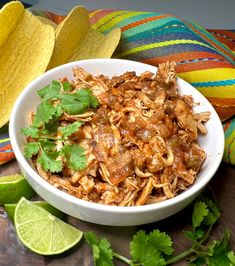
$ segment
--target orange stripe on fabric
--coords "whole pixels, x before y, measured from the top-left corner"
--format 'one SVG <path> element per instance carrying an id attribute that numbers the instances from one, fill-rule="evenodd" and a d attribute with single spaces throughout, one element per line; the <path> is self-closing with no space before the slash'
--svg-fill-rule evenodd
<path id="1" fill-rule="evenodd" d="M 215 55 L 207 52 L 185 52 L 183 53 L 175 54 L 164 56 L 153 58 L 142 60 L 142 62 L 157 66 L 160 62 L 161 63 L 168 61 L 174 61 L 179 62 L 187 60 L 191 60 L 201 58 L 210 58 L 214 57 L 215 59 Z M 209 68 L 222 67 L 229 68 L 234 66 L 231 63 L 227 62 L 223 62 L 219 61 L 219 62 L 214 61 L 202 62 L 198 61 L 200 62 L 196 62 L 186 63 L 181 65 L 177 65 L 177 72 L 181 72 L 179 73 L 195 70 L 205 69 Z M 216 54 L 216 59 L 220 59 L 223 60 L 224 58 L 223 56 L 217 55 Z"/>
<path id="2" fill-rule="evenodd" d="M 212 32 L 227 36 L 230 38 L 234 39 L 235 41 L 235 33 L 231 31 L 227 30 L 222 30 L 211 29 L 207 30 L 208 32 L 212 33 L 214 33 Z"/>
<path id="3" fill-rule="evenodd" d="M 122 27 L 122 29 L 121 27 L 122 32 L 127 30 L 138 26 L 149 22 L 152 21 L 168 17 L 170 17 L 170 15 L 164 14 L 165 15 L 156 16 L 147 18 L 134 22 Z"/>

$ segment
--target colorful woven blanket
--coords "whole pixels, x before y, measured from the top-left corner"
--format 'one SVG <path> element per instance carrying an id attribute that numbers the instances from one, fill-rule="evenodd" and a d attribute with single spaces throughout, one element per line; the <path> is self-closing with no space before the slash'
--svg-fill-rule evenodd
<path id="1" fill-rule="evenodd" d="M 186 21 L 170 15 L 151 12 L 116 11 L 112 10 L 95 10 L 90 13 L 90 20 L 93 28 L 102 32 L 106 33 L 115 27 L 120 27 L 122 31 L 122 35 L 120 43 L 113 57 L 122 58 L 131 60 L 144 62 L 156 66 L 161 62 L 174 60 L 177 64 L 177 72 L 179 76 L 189 82 L 208 98 L 217 111 L 223 123 L 225 132 L 226 142 L 224 157 L 224 161 L 230 163 L 235 164 L 235 117 L 235 74 L 235 31 L 231 30 L 207 30 L 196 23 L 192 21 Z M 15 157 L 11 149 L 6 127 L 0 130 L 0 164 L 1 164 Z M 55 15 L 49 12 L 40 12 L 40 14 L 56 22 L 60 21 L 61 17 Z"/>

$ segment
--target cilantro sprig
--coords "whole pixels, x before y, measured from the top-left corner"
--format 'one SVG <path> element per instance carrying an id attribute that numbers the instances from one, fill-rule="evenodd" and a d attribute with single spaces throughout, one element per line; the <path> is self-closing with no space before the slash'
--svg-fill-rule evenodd
<path id="1" fill-rule="evenodd" d="M 113 258 L 119 259 L 128 265 L 135 266 L 157 266 L 172 265 L 183 260 L 188 261 L 188 265 L 193 266 L 200 266 L 204 265 L 213 266 L 235 266 L 235 255 L 229 243 L 230 238 L 230 234 L 228 230 L 225 230 L 221 238 L 210 242 L 209 239 L 212 229 L 219 219 L 221 214 L 220 210 L 213 200 L 201 196 L 194 204 L 192 215 L 192 230 L 190 231 L 184 232 L 184 235 L 192 241 L 192 247 L 177 255 L 174 254 L 173 243 L 171 237 L 167 234 L 156 229 L 149 233 L 142 230 L 140 230 L 134 235 L 130 244 L 130 259 L 123 256 L 113 251 L 109 240 L 105 238 L 99 238 L 92 232 L 85 233 L 86 242 L 92 247 L 93 255 L 94 265 L 98 266 L 102 265 L 113 266 Z"/>
<path id="2" fill-rule="evenodd" d="M 63 162 L 65 161 L 70 168 L 76 171 L 84 169 L 86 166 L 86 162 L 85 149 L 76 144 L 69 143 L 68 141 L 73 134 L 78 131 L 82 124 L 82 121 L 77 121 L 61 128 L 59 121 L 65 112 L 70 115 L 76 115 L 81 114 L 92 108 L 97 108 L 99 104 L 98 100 L 89 89 L 83 88 L 72 93 L 73 88 L 69 82 L 61 82 L 53 80 L 51 83 L 38 91 L 41 101 L 37 108 L 33 123 L 33 125 L 22 128 L 21 131 L 24 135 L 31 138 L 30 142 L 26 143 L 24 147 L 24 153 L 27 158 L 31 158 L 38 154 L 37 161 L 45 171 L 56 172 L 61 172 L 63 168 Z M 58 150 L 56 142 L 61 142 L 60 148 Z"/>

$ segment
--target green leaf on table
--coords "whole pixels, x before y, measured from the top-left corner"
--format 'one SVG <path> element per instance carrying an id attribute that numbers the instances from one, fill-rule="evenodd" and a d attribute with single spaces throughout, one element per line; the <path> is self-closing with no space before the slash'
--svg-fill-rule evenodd
<path id="1" fill-rule="evenodd" d="M 229 253 L 231 255 L 230 251 L 231 249 L 229 242 L 230 236 L 230 234 L 228 230 L 225 230 L 223 237 L 219 240 L 214 240 L 212 244 L 209 245 L 208 250 L 208 255 L 206 259 L 207 265 L 212 266 L 228 266 L 232 265 L 230 264 Z"/>
<path id="2" fill-rule="evenodd" d="M 39 142 L 28 142 L 30 143 L 26 143 L 24 147 L 24 154 L 27 158 L 31 158 L 32 156 L 37 154 L 39 151 L 40 146 Z"/>
<path id="3" fill-rule="evenodd" d="M 114 266 L 113 261 L 113 253 L 110 242 L 105 238 L 100 239 L 92 232 L 88 232 L 84 234 L 86 241 L 92 248 L 93 253 L 94 263 L 97 266 Z"/>
<path id="4" fill-rule="evenodd" d="M 60 130 L 64 138 L 67 138 L 68 137 L 77 131 L 78 131 L 78 130 L 83 123 L 81 121 L 77 121 L 65 127 L 62 127 Z"/>
<path id="5" fill-rule="evenodd" d="M 231 251 L 227 253 L 228 258 L 230 262 L 230 266 L 235 266 L 235 256 L 234 251 Z"/>
<path id="6" fill-rule="evenodd" d="M 86 162 L 85 149 L 79 145 L 73 144 L 72 145 L 66 144 L 62 149 L 62 154 L 64 155 L 69 166 L 70 167 L 75 171 L 82 170 L 86 167 Z"/>
<path id="7" fill-rule="evenodd" d="M 149 235 L 148 235 L 142 230 L 140 230 L 134 235 L 132 240 L 130 244 L 130 251 L 132 258 L 134 262 L 144 266 L 151 266 L 153 265 L 158 266 L 165 265 L 165 261 L 163 257 L 161 255 L 161 251 L 156 249 L 155 247 L 150 241 Z M 161 245 L 160 243 L 158 246 L 163 247 L 165 244 Z M 163 236 L 163 241 L 164 243 L 165 239 Z M 168 250 L 168 243 L 167 245 L 166 245 Z M 158 234 L 157 232 L 157 236 L 158 238 Z"/>
<path id="8" fill-rule="evenodd" d="M 61 83 L 59 81 L 53 80 L 50 84 L 39 90 L 38 91 L 39 96 L 44 100 L 46 101 L 47 100 L 54 98 L 59 94 L 60 94 L 61 88 Z"/>
<path id="9" fill-rule="evenodd" d="M 192 223 L 194 231 L 195 231 L 196 228 L 200 226 L 206 216 L 208 215 L 209 211 L 205 202 L 200 201 L 195 203 L 192 216 Z"/>
<path id="10" fill-rule="evenodd" d="M 204 203 L 205 202 L 208 207 L 209 212 L 208 214 L 203 221 L 204 224 L 206 225 L 210 225 L 216 222 L 219 218 L 221 214 L 221 212 L 219 208 L 216 204 L 216 203 L 212 201 L 213 200 L 207 198 L 203 198 Z"/>
<path id="11" fill-rule="evenodd" d="M 45 171 L 49 171 L 53 173 L 54 172 L 58 172 L 62 171 L 62 161 L 57 159 L 60 153 L 58 152 L 48 152 L 42 151 L 41 155 L 39 156 L 37 160 Z"/>
<path id="12" fill-rule="evenodd" d="M 23 128 L 21 128 L 21 132 L 26 136 L 29 136 L 33 138 L 38 138 L 39 136 L 39 129 L 34 127 L 35 126 L 27 126 Z"/>
<path id="13" fill-rule="evenodd" d="M 149 241 L 151 245 L 152 245 L 158 250 L 166 254 L 167 255 L 172 255 L 173 252 L 172 243 L 171 237 L 164 232 L 160 232 L 159 230 L 153 230 L 149 235 Z"/>

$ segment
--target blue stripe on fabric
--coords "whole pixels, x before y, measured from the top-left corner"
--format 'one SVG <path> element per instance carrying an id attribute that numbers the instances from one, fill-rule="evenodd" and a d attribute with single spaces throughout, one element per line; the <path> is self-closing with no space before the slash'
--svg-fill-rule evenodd
<path id="1" fill-rule="evenodd" d="M 213 87 L 222 86 L 235 85 L 235 79 L 232 79 L 228 80 L 223 80 L 217 81 L 201 82 L 195 82 L 191 83 L 193 86 L 198 87 Z"/>
<path id="2" fill-rule="evenodd" d="M 131 54 L 120 58 L 122 58 L 139 61 L 141 60 L 163 56 L 167 55 L 176 54 L 184 52 L 191 52 L 195 51 L 200 52 L 207 52 L 215 54 L 217 54 L 217 52 L 209 48 L 195 44 L 173 44 L 175 45 L 170 45 L 161 47 L 157 47 L 155 48 L 142 51 Z M 123 51 L 125 51 L 131 49 L 131 45 L 127 43 L 126 45 L 119 46 L 114 55 L 114 57 L 119 54 Z"/>
<path id="3" fill-rule="evenodd" d="M 179 40 L 189 40 L 196 41 L 204 43 L 204 42 L 201 41 L 201 39 L 194 35 L 188 32 L 181 33 L 179 32 L 177 33 L 173 32 L 168 34 L 164 33 L 159 35 L 152 35 L 145 33 L 138 36 L 135 36 L 135 38 L 128 38 L 128 44 L 132 45 L 131 46 L 131 48 L 137 47 L 141 45 L 145 45 L 153 43 L 157 43 L 161 42 Z M 216 51 L 216 54 L 220 55 L 215 48 L 210 45 L 209 45 L 211 49 Z"/>

